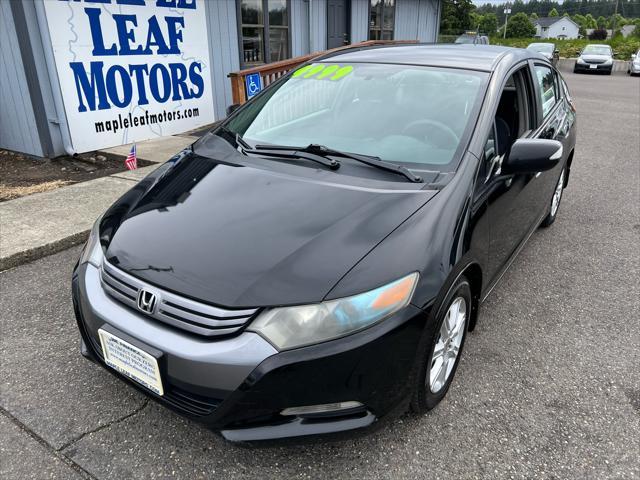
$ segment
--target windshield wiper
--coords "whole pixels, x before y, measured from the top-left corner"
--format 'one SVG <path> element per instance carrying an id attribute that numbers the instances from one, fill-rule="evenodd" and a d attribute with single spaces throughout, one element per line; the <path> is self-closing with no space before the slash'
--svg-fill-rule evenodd
<path id="1" fill-rule="evenodd" d="M 304 159 L 319 163 L 330 168 L 330 169 L 335 170 L 339 168 L 341 164 L 336 160 L 323 157 L 312 152 L 308 152 L 303 149 L 289 148 L 250 148 L 243 148 L 243 153 L 248 153 L 274 157 L 289 160 Z"/>
<path id="2" fill-rule="evenodd" d="M 225 126 L 220 126 L 216 132 L 216 134 L 224 139 L 244 154 L 258 154 L 264 156 L 268 156 L 288 160 L 296 160 L 301 158 L 319 163 L 334 170 L 340 167 L 340 162 L 334 159 L 325 158 L 324 156 L 317 155 L 310 152 L 298 151 L 294 148 L 256 149 L 243 139 L 239 133 L 233 131 Z M 292 151 L 289 153 L 285 151 Z"/>
<path id="3" fill-rule="evenodd" d="M 381 169 L 405 176 L 409 180 L 417 183 L 422 182 L 422 178 L 415 174 L 405 167 L 394 163 L 382 160 L 378 157 L 358 154 L 354 154 L 332 149 L 322 145 L 314 144 L 310 144 L 305 147 L 301 147 L 277 145 L 259 145 L 254 146 L 255 150 L 262 151 L 268 150 L 275 151 L 294 151 L 297 153 L 303 152 L 323 156 L 331 155 L 350 159 Z"/>

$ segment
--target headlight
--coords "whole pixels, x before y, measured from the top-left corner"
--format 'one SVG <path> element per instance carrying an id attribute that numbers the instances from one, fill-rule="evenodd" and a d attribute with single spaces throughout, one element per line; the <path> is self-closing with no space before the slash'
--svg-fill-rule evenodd
<path id="1" fill-rule="evenodd" d="M 248 329 L 261 334 L 281 350 L 327 341 L 358 331 L 381 321 L 408 305 L 412 297 L 418 278 L 418 273 L 413 273 L 398 280 L 368 292 L 349 297 L 324 302 L 317 304 L 270 309 L 260 314 Z"/>
<path id="2" fill-rule="evenodd" d="M 99 227 L 101 219 L 100 217 L 94 224 L 88 238 L 87 242 L 80 258 L 80 264 L 88 262 L 97 267 L 101 267 L 103 256 L 103 251 L 99 239 Z"/>
<path id="3" fill-rule="evenodd" d="M 585 64 L 586 63 L 580 56 L 577 60 L 577 63 L 581 64 Z"/>
<path id="4" fill-rule="evenodd" d="M 613 63 L 613 59 L 609 59 L 605 61 L 604 64 L 608 65 Z"/>

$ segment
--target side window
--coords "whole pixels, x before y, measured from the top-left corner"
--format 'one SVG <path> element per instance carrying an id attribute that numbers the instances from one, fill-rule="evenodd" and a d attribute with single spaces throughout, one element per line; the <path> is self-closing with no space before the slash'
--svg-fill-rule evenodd
<path id="1" fill-rule="evenodd" d="M 559 98 L 559 94 L 556 79 L 553 70 L 547 66 L 537 65 L 535 67 L 536 78 L 539 86 L 539 92 L 542 109 L 543 117 L 546 117 L 556 104 Z"/>
<path id="2" fill-rule="evenodd" d="M 485 162 L 491 160 L 496 154 L 495 130 L 496 129 L 492 128 L 484 148 L 484 158 Z"/>

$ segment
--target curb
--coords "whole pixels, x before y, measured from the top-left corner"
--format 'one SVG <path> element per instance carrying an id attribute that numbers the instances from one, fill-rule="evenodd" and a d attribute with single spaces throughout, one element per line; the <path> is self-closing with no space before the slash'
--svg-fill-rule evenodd
<path id="1" fill-rule="evenodd" d="M 0 258 L 0 272 L 8 270 L 39 259 L 62 251 L 74 246 L 85 242 L 90 232 L 90 229 L 77 233 L 56 241 L 30 249 L 16 253 L 7 257 Z"/>

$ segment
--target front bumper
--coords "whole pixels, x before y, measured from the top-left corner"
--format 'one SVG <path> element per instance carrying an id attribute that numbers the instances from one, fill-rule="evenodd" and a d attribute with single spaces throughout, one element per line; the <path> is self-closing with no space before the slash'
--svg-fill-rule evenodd
<path id="1" fill-rule="evenodd" d="M 595 72 L 611 72 L 613 68 L 613 63 L 609 64 L 591 64 L 587 63 L 583 64 L 577 63 L 576 61 L 574 71 Z"/>
<path id="2" fill-rule="evenodd" d="M 74 307 L 81 335 L 83 354 L 157 401 L 185 416 L 222 433 L 225 438 L 234 441 L 252 441 L 342 432 L 368 427 L 403 403 L 410 394 L 410 381 L 418 344 L 427 316 L 423 311 L 411 305 L 381 323 L 363 331 L 337 340 L 287 351 L 279 352 L 258 334 L 245 331 L 233 337 L 215 340 L 198 337 L 153 320 L 114 300 L 105 293 L 100 284 L 99 269 L 90 264 L 77 266 L 72 279 Z M 159 396 L 107 367 L 103 360 L 97 330 L 106 327 L 151 348 L 162 352 L 159 363 L 165 395 Z M 356 400 L 364 406 L 357 410 L 312 417 L 283 416 L 279 413 L 286 408 L 333 403 Z"/>

